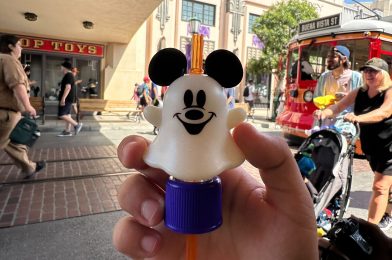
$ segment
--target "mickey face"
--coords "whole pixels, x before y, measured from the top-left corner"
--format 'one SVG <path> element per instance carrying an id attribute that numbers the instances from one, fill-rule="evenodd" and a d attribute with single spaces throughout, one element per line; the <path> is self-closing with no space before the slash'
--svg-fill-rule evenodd
<path id="1" fill-rule="evenodd" d="M 184 98 L 184 102 L 185 106 L 181 113 L 180 111 L 174 115 L 183 125 L 188 133 L 192 135 L 198 134 L 203 130 L 204 126 L 212 120 L 214 116 L 216 117 L 215 112 L 211 111 L 206 111 L 205 107 L 206 99 L 206 95 L 204 90 L 200 90 L 194 95 L 193 91 L 189 89 L 185 91 Z"/>
<path id="2" fill-rule="evenodd" d="M 186 75 L 173 82 L 165 96 L 165 101 L 163 111 L 163 122 L 172 122 L 173 126 L 182 128 L 188 135 L 198 135 L 203 133 L 218 123 L 227 113 L 227 109 L 225 103 L 225 97 L 223 88 L 213 79 L 204 75 Z"/>

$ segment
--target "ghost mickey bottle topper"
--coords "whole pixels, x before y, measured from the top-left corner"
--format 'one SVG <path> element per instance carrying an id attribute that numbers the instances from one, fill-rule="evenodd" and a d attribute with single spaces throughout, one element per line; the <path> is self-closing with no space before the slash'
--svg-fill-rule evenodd
<path id="1" fill-rule="evenodd" d="M 187 234 L 200 234 L 212 231 L 219 227 L 222 223 L 221 181 L 218 175 L 225 170 L 236 167 L 244 162 L 244 156 L 233 140 L 230 131 L 247 117 L 245 111 L 239 108 L 228 110 L 226 103 L 226 95 L 224 89 L 234 87 L 242 80 L 243 74 L 242 66 L 236 55 L 226 50 L 217 50 L 208 55 L 205 61 L 205 74 L 203 74 L 202 46 L 203 40 L 201 35 L 193 36 L 192 65 L 189 74 L 185 74 L 187 63 L 185 55 L 177 49 L 169 48 L 161 50 L 151 59 L 149 67 L 149 76 L 156 85 L 169 86 L 164 98 L 163 107 L 148 106 L 144 111 L 145 118 L 155 126 L 159 128 L 159 134 L 144 155 L 144 159 L 147 164 L 153 167 L 162 169 L 171 176 L 166 184 L 165 207 L 165 223 L 168 228 L 176 232 Z"/>

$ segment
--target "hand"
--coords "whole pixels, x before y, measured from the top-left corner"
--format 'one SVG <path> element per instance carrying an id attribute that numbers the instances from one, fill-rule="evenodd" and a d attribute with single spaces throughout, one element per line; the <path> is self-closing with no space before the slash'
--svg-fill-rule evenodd
<path id="1" fill-rule="evenodd" d="M 260 133 L 249 124 L 243 123 L 234 129 L 233 134 L 234 139 L 245 155 L 246 159 L 255 167 L 259 168 L 260 176 L 265 184 L 260 183 L 243 168 L 239 167 L 223 172 L 220 176 L 222 181 L 223 195 L 223 225 L 213 232 L 198 236 L 198 259 L 318 259 L 317 242 L 313 205 L 304 184 L 295 161 L 287 145 L 283 139 L 267 136 Z M 185 236 L 171 231 L 165 227 L 163 222 L 164 210 L 164 188 L 168 175 L 161 170 L 152 168 L 145 164 L 142 158 L 149 144 L 147 140 L 138 136 L 127 136 L 118 147 L 118 157 L 125 167 L 138 169 L 143 174 L 135 174 L 127 178 L 119 191 L 119 202 L 122 208 L 131 215 L 123 218 L 115 225 L 113 236 L 113 242 L 117 250 L 133 258 L 172 259 L 184 259 L 185 251 Z"/>
<path id="2" fill-rule="evenodd" d="M 322 110 L 316 110 L 313 112 L 313 116 L 318 119 L 319 119 L 320 115 L 321 117 Z"/>
<path id="3" fill-rule="evenodd" d="M 30 105 L 29 105 L 25 107 L 25 111 L 24 112 L 29 114 L 31 117 L 35 118 L 37 116 L 35 108 Z"/>
<path id="4" fill-rule="evenodd" d="M 344 121 L 346 121 L 354 123 L 358 122 L 358 116 L 354 115 L 353 113 L 349 113 L 345 115 L 344 116 Z"/>
<path id="5" fill-rule="evenodd" d="M 331 118 L 333 115 L 333 113 L 331 109 L 327 108 L 323 110 L 316 110 L 315 116 L 316 114 L 317 119 L 322 121 L 328 118 Z"/>
<path id="6" fill-rule="evenodd" d="M 65 106 L 65 100 L 61 100 L 60 102 L 60 106 Z"/>
<path id="7" fill-rule="evenodd" d="M 339 101 L 344 98 L 347 94 L 348 93 L 340 92 L 336 92 L 335 95 L 336 101 Z"/>

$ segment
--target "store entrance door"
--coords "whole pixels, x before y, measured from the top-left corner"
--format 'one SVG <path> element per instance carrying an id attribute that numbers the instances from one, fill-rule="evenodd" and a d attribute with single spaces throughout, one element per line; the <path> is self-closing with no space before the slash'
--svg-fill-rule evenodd
<path id="1" fill-rule="evenodd" d="M 61 70 L 61 63 L 64 62 L 64 58 L 62 57 L 51 56 L 47 56 L 44 77 L 45 77 L 44 82 L 44 90 L 43 88 L 45 99 L 46 99 L 50 101 L 57 101 L 60 89 L 60 84 L 63 76 L 64 76 Z"/>

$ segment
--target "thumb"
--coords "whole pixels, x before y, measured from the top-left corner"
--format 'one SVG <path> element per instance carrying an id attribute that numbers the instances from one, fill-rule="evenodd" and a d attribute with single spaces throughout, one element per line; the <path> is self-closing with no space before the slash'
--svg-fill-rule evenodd
<path id="1" fill-rule="evenodd" d="M 265 200 L 271 204 L 285 211 L 297 211 L 301 208 L 305 207 L 307 213 L 311 212 L 314 218 L 313 207 L 309 193 L 300 174 L 297 164 L 289 148 L 284 139 L 277 137 L 269 136 L 258 132 L 254 127 L 249 124 L 244 123 L 236 127 L 233 134 L 234 139 L 244 154 L 246 158 L 251 164 L 259 169 L 260 175 L 266 187 L 266 195 Z"/>

